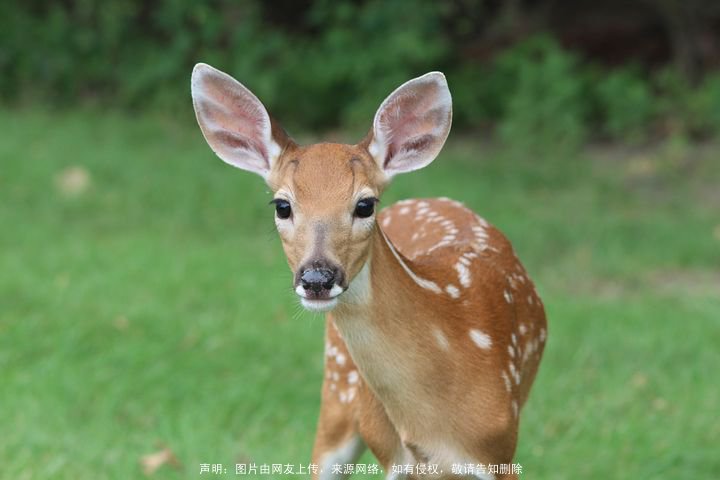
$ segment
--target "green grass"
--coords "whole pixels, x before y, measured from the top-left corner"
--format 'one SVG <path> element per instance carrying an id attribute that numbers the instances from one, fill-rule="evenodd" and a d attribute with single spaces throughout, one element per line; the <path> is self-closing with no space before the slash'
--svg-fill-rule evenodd
<path id="1" fill-rule="evenodd" d="M 182 464 L 179 468 L 163 465 L 152 478 L 198 478 L 200 463 L 223 463 L 234 478 L 234 463 L 308 463 L 317 415 L 322 364 L 322 321 L 299 311 L 290 289 L 290 275 L 273 228 L 268 191 L 258 177 L 229 168 L 213 157 L 190 116 L 176 120 L 86 112 L 58 113 L 0 111 L 0 394 L 0 479 L 123 479 L 143 477 L 139 458 L 168 446 Z M 720 146 L 675 143 L 641 151 L 591 149 L 572 157 L 533 152 L 520 159 L 461 136 L 426 170 L 400 177 L 384 198 L 385 205 L 403 197 L 447 195 L 462 200 L 509 235 L 545 300 L 550 324 L 548 349 L 523 419 L 517 460 L 532 479 L 715 478 L 720 468 L 720 390 L 717 385 L 720 346 Z M 89 175 L 86 187 L 61 186 L 74 165 Z"/>

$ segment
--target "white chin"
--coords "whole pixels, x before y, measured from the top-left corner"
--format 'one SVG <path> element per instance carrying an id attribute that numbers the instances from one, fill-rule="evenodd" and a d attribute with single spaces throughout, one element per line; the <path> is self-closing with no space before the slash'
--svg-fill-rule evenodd
<path id="1" fill-rule="evenodd" d="M 336 297 L 334 298 L 323 300 L 317 300 L 309 299 L 301 297 L 301 303 L 305 309 L 314 312 L 326 312 L 331 310 L 337 305 L 338 301 Z"/>

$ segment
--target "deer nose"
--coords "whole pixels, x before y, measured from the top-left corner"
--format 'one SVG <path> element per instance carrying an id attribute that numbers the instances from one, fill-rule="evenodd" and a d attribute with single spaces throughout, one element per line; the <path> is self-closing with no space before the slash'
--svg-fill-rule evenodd
<path id="1" fill-rule="evenodd" d="M 330 290 L 333 286 L 335 282 L 336 273 L 333 269 L 323 268 L 311 268 L 313 269 L 308 269 L 303 272 L 300 279 L 302 287 L 307 291 L 311 291 L 318 295 L 323 290 Z"/>

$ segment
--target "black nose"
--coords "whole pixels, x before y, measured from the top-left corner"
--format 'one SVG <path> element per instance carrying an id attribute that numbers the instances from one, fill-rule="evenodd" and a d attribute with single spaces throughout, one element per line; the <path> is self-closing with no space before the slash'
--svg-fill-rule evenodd
<path id="1" fill-rule="evenodd" d="M 303 272 L 300 279 L 302 287 L 307 291 L 311 291 L 318 295 L 323 290 L 330 290 L 333 286 L 335 282 L 336 272 L 335 270 L 327 268 L 311 268 L 313 269 L 308 269 Z"/>

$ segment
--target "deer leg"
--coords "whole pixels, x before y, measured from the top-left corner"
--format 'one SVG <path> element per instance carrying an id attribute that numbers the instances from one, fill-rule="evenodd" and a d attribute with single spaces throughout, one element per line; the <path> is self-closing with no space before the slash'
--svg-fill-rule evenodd
<path id="1" fill-rule="evenodd" d="M 322 409 L 311 462 L 319 467 L 317 474 L 313 474 L 312 478 L 317 480 L 346 479 L 349 475 L 344 473 L 346 464 L 354 464 L 366 449 L 366 445 L 357 432 L 346 422 L 335 417 L 331 414 L 325 414 Z"/>
<path id="2" fill-rule="evenodd" d="M 313 475 L 313 479 L 345 479 L 348 475 L 343 473 L 346 464 L 354 464 L 367 447 L 358 430 L 357 413 L 360 384 L 359 374 L 342 339 L 337 331 L 331 318 L 327 318 L 326 327 L 325 368 L 320 412 L 312 459 L 312 463 L 319 466 L 318 475 Z"/>

